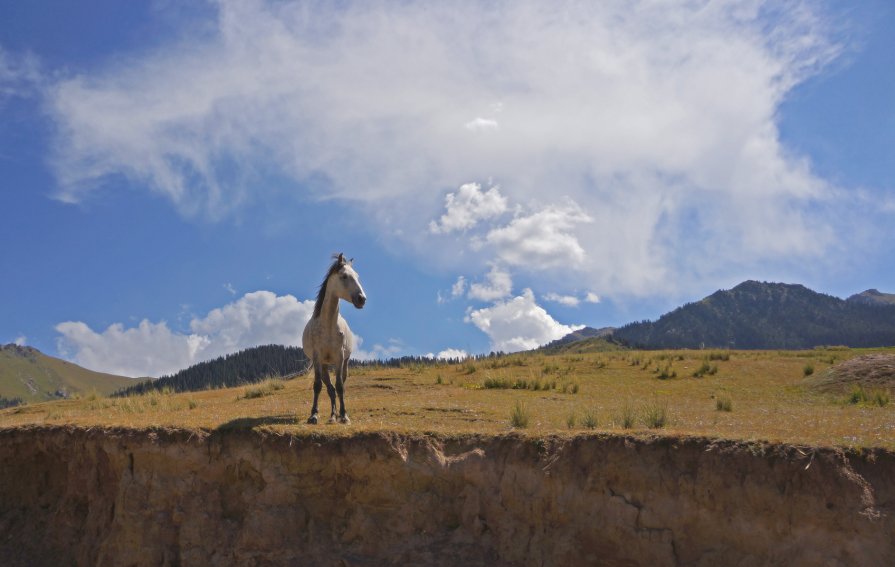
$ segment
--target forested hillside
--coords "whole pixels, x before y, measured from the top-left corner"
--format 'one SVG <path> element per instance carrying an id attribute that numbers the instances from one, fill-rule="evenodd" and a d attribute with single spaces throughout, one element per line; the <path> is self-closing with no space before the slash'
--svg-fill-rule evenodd
<path id="1" fill-rule="evenodd" d="M 651 348 L 684 348 L 801 349 L 824 345 L 845 345 L 853 347 L 895 346 L 895 305 L 844 300 L 815 292 L 801 285 L 747 281 L 730 290 L 721 290 L 700 301 L 688 304 L 664 315 L 654 322 L 647 321 L 626 325 L 612 333 L 615 340 L 632 347 Z"/>
<path id="2" fill-rule="evenodd" d="M 305 370 L 309 361 L 300 347 L 276 345 L 266 345 L 247 349 L 209 361 L 200 363 L 169 376 L 163 376 L 157 379 L 144 381 L 116 392 L 116 396 L 143 393 L 154 389 L 158 390 L 168 388 L 176 392 L 202 390 L 220 387 L 228 387 L 257 382 L 271 376 L 285 376 Z"/>

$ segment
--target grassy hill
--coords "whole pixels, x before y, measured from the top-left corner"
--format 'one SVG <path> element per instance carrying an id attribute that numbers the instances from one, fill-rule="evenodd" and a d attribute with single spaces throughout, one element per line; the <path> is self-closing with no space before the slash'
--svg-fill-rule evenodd
<path id="1" fill-rule="evenodd" d="M 187 428 L 207 431 L 261 428 L 277 433 L 317 436 L 344 436 L 367 432 L 423 433 L 477 435 L 514 432 L 540 436 L 563 436 L 583 433 L 688 436 L 791 443 L 807 446 L 835 446 L 895 449 L 895 403 L 888 402 L 893 393 L 879 384 L 869 388 L 866 399 L 853 397 L 849 391 L 832 393 L 812 388 L 806 381 L 858 356 L 895 354 L 895 349 L 855 350 L 836 348 L 795 351 L 728 351 L 692 350 L 544 354 L 537 351 L 454 363 L 410 364 L 395 367 L 378 365 L 352 368 L 344 396 L 353 423 L 307 425 L 312 399 L 312 375 L 303 375 L 291 380 L 273 380 L 231 388 L 178 393 L 153 391 L 127 397 L 106 398 L 90 396 L 0 410 L 0 428 L 35 425 L 113 428 Z M 324 392 L 319 403 L 323 422 L 328 416 L 329 400 Z"/>
<path id="2" fill-rule="evenodd" d="M 874 347 L 895 345 L 895 306 L 879 301 L 848 301 L 813 291 L 801 285 L 747 281 L 730 290 L 721 290 L 700 301 L 688 304 L 664 315 L 654 322 L 647 321 L 629 324 L 614 331 L 613 338 L 629 346 L 648 348 L 727 348 L 750 349 L 803 349 L 826 345 L 844 345 L 852 347 Z"/>
<path id="3" fill-rule="evenodd" d="M 123 387 L 133 384 L 133 380 L 124 377 L 92 371 L 66 361 L 46 355 L 31 347 L 10 344 L 0 347 L 0 397 L 8 399 L 18 398 L 27 402 L 33 402 L 64 398 L 77 394 L 83 394 L 95 391 L 100 394 L 105 395 Z"/>

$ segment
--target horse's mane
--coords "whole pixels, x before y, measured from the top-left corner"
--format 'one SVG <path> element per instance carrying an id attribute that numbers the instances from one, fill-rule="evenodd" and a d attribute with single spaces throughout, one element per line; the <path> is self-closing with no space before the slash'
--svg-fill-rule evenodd
<path id="1" fill-rule="evenodd" d="M 333 263 L 329 268 L 319 288 L 313 312 L 313 318 L 316 318 L 320 316 L 324 300 L 326 294 L 327 284 L 330 276 L 338 271 L 345 263 L 343 254 L 333 255 L 335 259 Z"/>

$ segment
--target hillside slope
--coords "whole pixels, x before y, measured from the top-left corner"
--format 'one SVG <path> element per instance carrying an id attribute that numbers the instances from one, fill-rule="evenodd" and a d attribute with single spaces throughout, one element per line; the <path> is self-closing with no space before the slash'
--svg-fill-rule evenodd
<path id="1" fill-rule="evenodd" d="M 664 315 L 654 322 L 633 323 L 617 329 L 613 334 L 614 339 L 631 346 L 650 348 L 699 348 L 704 347 L 750 349 L 801 349 L 824 345 L 845 345 L 853 347 L 875 347 L 895 344 L 895 306 L 876 302 L 847 301 L 813 291 L 801 285 L 747 281 L 730 290 L 721 290 L 700 301 L 688 304 Z"/>
<path id="2" fill-rule="evenodd" d="M 66 361 L 46 355 L 32 347 L 10 344 L 0 347 L 0 397 L 9 399 L 20 398 L 25 401 L 35 402 L 68 397 L 77 393 L 86 393 L 94 390 L 98 393 L 106 395 L 116 390 L 133 384 L 133 380 L 125 377 L 92 371 Z"/>

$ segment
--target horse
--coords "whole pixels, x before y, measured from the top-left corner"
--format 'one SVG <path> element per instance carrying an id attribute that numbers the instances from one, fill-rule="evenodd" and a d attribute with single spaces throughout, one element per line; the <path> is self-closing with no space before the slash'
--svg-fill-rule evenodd
<path id="1" fill-rule="evenodd" d="M 360 283 L 358 273 L 352 268 L 353 259 L 346 260 L 343 253 L 333 256 L 335 260 L 329 268 L 318 292 L 312 316 L 305 327 L 302 336 L 303 351 L 310 359 L 314 371 L 313 402 L 309 424 L 318 424 L 318 398 L 324 383 L 331 401 L 331 415 L 328 423 L 340 422 L 349 425 L 350 420 L 344 404 L 344 386 L 348 377 L 348 362 L 354 346 L 354 337 L 348 325 L 339 312 L 339 300 L 350 301 L 356 309 L 362 309 L 366 302 L 366 296 Z M 336 378 L 335 387 L 331 381 L 328 366 L 334 367 Z M 335 397 L 337 392 L 339 400 L 339 414 L 337 419 Z"/>

